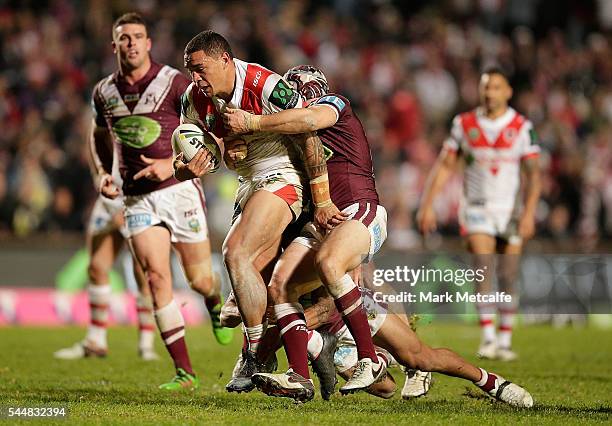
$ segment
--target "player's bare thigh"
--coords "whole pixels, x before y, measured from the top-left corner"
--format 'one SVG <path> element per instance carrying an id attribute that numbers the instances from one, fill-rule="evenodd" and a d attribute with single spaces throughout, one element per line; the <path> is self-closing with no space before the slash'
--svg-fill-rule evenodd
<path id="1" fill-rule="evenodd" d="M 115 260 L 124 243 L 123 237 L 117 229 L 112 231 L 87 235 L 87 246 L 90 257 L 88 269 L 88 273 L 91 283 L 95 285 L 108 284 L 109 280 L 109 274 Z"/>
<path id="2" fill-rule="evenodd" d="M 292 213 L 286 202 L 274 194 L 264 190 L 255 192 L 247 202 L 241 214 L 231 228 L 224 242 L 223 247 L 226 262 L 238 261 L 242 262 L 247 261 L 253 262 L 261 253 L 275 244 L 286 227 L 292 221 Z M 249 259 L 243 258 L 245 254 Z M 233 258 L 238 255 L 238 259 Z"/>
<path id="3" fill-rule="evenodd" d="M 368 255 L 370 248 L 370 234 L 366 226 L 362 223 L 356 220 L 349 220 L 340 224 L 327 234 L 320 246 L 317 256 L 317 263 L 320 265 L 326 262 L 332 263 L 338 274 L 342 275 L 347 271 L 352 270 L 359 266 Z"/>
<path id="4" fill-rule="evenodd" d="M 171 302 L 172 298 L 172 284 L 170 264 L 170 233 L 168 229 L 162 226 L 153 226 L 131 237 L 131 242 L 136 258 L 143 270 L 146 276 L 153 295 L 154 303 L 157 308 L 161 308 Z"/>

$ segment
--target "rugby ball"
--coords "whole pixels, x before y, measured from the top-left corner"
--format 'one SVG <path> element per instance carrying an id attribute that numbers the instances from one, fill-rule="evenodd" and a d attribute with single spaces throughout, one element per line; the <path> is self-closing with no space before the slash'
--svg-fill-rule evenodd
<path id="1" fill-rule="evenodd" d="M 182 152 L 183 154 L 183 162 L 187 163 L 195 156 L 200 149 L 205 149 L 213 153 L 213 168 L 209 173 L 213 173 L 218 169 L 222 159 L 221 151 L 215 140 L 208 132 L 204 132 L 201 128 L 194 124 L 185 123 L 178 126 L 174 131 L 172 135 L 172 146 L 175 156 Z"/>

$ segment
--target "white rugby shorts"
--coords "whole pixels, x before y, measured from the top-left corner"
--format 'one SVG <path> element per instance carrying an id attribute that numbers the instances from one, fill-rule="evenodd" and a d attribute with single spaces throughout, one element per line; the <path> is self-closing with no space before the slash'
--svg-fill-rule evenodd
<path id="1" fill-rule="evenodd" d="M 182 182 L 147 194 L 129 196 L 125 196 L 125 212 L 126 226 L 130 236 L 136 235 L 150 228 L 161 224 L 169 230 L 171 235 L 171 242 L 196 243 L 208 239 L 208 233 L 206 217 L 206 207 L 204 193 L 199 179 Z"/>

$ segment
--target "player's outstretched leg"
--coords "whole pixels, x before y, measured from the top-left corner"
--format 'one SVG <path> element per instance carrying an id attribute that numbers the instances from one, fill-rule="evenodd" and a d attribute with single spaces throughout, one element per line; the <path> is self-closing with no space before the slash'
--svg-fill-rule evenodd
<path id="1" fill-rule="evenodd" d="M 463 378 L 472 382 L 486 393 L 498 400 L 514 406 L 527 408 L 533 406 L 533 400 L 528 391 L 496 374 L 488 372 L 469 363 L 451 350 L 440 348 L 432 348 L 420 341 L 417 335 L 402 321 L 394 315 L 388 315 L 381 328 L 375 336 L 376 344 L 388 350 L 398 362 L 407 368 L 412 368 L 430 372 L 436 372 L 455 377 Z"/>

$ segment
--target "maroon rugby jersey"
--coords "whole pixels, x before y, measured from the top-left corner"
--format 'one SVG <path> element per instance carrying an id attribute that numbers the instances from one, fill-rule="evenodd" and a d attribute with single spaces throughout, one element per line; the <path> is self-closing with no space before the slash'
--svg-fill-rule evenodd
<path id="1" fill-rule="evenodd" d="M 361 122 L 354 112 L 348 100 L 341 95 L 330 93 L 316 100 L 312 105 L 327 105 L 335 109 L 338 115 L 338 120 L 332 127 L 316 131 L 324 146 L 333 152 L 327 162 L 332 202 L 341 210 L 356 202 L 363 201 L 378 204 L 379 200 L 376 189 L 370 148 Z"/>
<path id="2" fill-rule="evenodd" d="M 179 124 L 181 96 L 189 84 L 189 80 L 179 71 L 169 66 L 152 62 L 151 67 L 142 79 L 131 85 L 117 72 L 112 74 L 98 82 L 93 91 L 93 102 L 96 125 L 109 129 L 118 148 L 119 171 L 123 180 L 123 194 L 128 195 L 137 195 L 149 193 L 178 183 L 174 176 L 160 183 L 143 177 L 134 181 L 133 176 L 148 165 L 141 160 L 140 155 L 156 159 L 172 157 L 171 134 Z"/>

